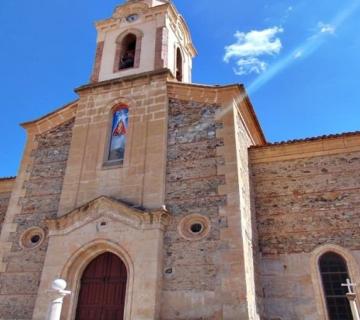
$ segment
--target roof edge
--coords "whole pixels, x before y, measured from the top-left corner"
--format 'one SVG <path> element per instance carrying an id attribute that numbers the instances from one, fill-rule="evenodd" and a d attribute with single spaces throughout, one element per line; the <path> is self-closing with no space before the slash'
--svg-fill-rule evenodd
<path id="1" fill-rule="evenodd" d="M 26 128 L 43 120 L 63 110 L 72 106 L 80 100 L 78 99 L 77 99 L 70 102 L 59 108 L 58 108 L 51 112 L 46 114 L 45 115 L 33 120 L 21 123 L 20 122 L 20 126 L 26 129 Z"/>
<path id="2" fill-rule="evenodd" d="M 183 83 L 175 81 L 167 81 L 172 85 L 173 85 L 181 87 L 194 87 L 206 89 L 224 90 L 229 89 L 233 89 L 239 91 L 240 95 L 243 95 L 244 99 L 244 101 L 248 107 L 251 116 L 254 122 L 254 124 L 258 132 L 263 144 L 260 146 L 268 144 L 256 114 L 254 108 L 248 95 L 244 85 L 242 84 L 237 83 L 233 84 L 217 85 L 202 84 L 190 83 Z"/>
<path id="3" fill-rule="evenodd" d="M 162 69 L 151 71 L 149 71 L 137 74 L 106 80 L 98 82 L 89 83 L 85 85 L 75 88 L 74 92 L 78 93 L 84 90 L 89 89 L 100 87 L 106 85 L 115 84 L 128 81 L 136 80 L 141 78 L 155 76 L 163 74 L 167 74 L 173 77 L 173 75 L 169 69 L 167 68 L 162 68 Z"/>
<path id="4" fill-rule="evenodd" d="M 278 142 L 268 143 L 265 145 L 252 146 L 249 148 L 254 149 L 267 148 L 271 147 L 272 148 L 281 147 L 289 145 L 294 145 L 299 144 L 316 142 L 324 140 L 336 139 L 341 138 L 347 137 L 358 136 L 360 137 L 360 131 L 355 131 L 351 132 L 345 132 L 336 134 L 332 134 L 317 136 L 310 137 L 298 139 L 294 139 L 283 141 Z"/>
<path id="5" fill-rule="evenodd" d="M 17 177 L 15 176 L 10 176 L 8 177 L 0 177 L 0 182 L 3 181 L 15 180 Z"/>

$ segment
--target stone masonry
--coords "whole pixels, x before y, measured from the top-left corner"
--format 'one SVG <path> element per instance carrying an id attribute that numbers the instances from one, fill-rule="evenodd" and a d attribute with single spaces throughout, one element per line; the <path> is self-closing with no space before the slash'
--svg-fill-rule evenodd
<path id="1" fill-rule="evenodd" d="M 219 106 L 210 104 L 170 99 L 169 104 L 168 153 L 166 184 L 166 206 L 173 216 L 172 222 L 165 235 L 164 262 L 165 266 L 163 291 L 164 307 L 162 311 L 162 319 L 198 319 L 202 317 L 213 320 L 222 307 L 216 300 L 209 303 L 220 284 L 219 273 L 220 228 L 226 227 L 226 222 L 221 220 L 219 214 L 219 207 L 225 204 L 227 198 L 219 193 L 217 188 L 225 183 L 225 177 L 217 173 L 218 166 L 224 163 L 224 159 L 217 155 L 216 148 L 223 145 L 223 140 L 217 137 L 216 130 L 223 125 L 215 120 L 215 114 Z M 211 231 L 208 237 L 199 241 L 189 241 L 181 237 L 177 231 L 177 227 L 181 219 L 190 214 L 199 214 L 207 216 L 211 222 Z M 197 304 L 191 307 L 187 304 L 192 300 Z M 205 300 L 202 305 L 195 302 L 201 299 Z"/>
<path id="2" fill-rule="evenodd" d="M 322 139 L 320 148 L 314 148 L 320 141 L 278 145 L 262 148 L 253 148 L 250 153 L 256 212 L 259 241 L 259 252 L 261 256 L 259 269 L 260 281 L 258 288 L 262 295 L 263 319 L 290 319 L 294 320 L 311 319 L 325 319 L 327 313 L 323 308 L 321 283 L 318 274 L 314 252 L 323 246 L 337 249 L 341 255 L 346 255 L 348 266 L 354 281 L 358 278 L 358 266 L 360 261 L 359 200 L 360 179 L 358 174 L 360 166 L 360 152 L 356 150 L 357 137 L 345 138 L 340 137 L 335 139 Z"/>
<path id="3" fill-rule="evenodd" d="M 33 162 L 31 167 L 26 168 L 29 172 L 29 178 L 24 184 L 25 196 L 21 201 L 22 209 L 13 222 L 18 224 L 17 231 L 10 235 L 12 246 L 10 252 L 5 257 L 7 264 L 6 272 L 0 274 L 0 292 L 1 296 L 0 309 L 0 318 L 6 320 L 27 320 L 32 319 L 33 310 L 47 248 L 47 239 L 43 242 L 41 246 L 32 250 L 25 250 L 19 245 L 20 237 L 25 230 L 35 226 L 44 227 L 44 219 L 56 217 L 70 144 L 72 132 L 73 119 L 43 134 L 36 136 L 37 148 L 32 151 Z"/>
<path id="4" fill-rule="evenodd" d="M 61 320 L 71 320 L 84 311 L 78 299 L 85 268 L 102 253 L 113 253 L 126 265 L 126 288 L 123 281 L 124 306 L 117 306 L 126 320 L 329 320 L 318 260 L 326 252 L 337 253 L 346 261 L 349 276 L 354 283 L 360 284 L 360 132 L 271 144 L 267 143 L 244 85 L 204 85 L 191 83 L 192 60 L 197 54 L 186 22 L 170 1 L 130 0 L 117 6 L 111 18 L 96 22 L 97 46 L 91 82 L 75 89 L 78 99 L 39 119 L 21 124 L 27 130 L 27 142 L 17 178 L 0 178 L 0 320 L 45 320 L 50 300 L 49 290 L 54 279 L 60 277 L 66 280 L 71 294 L 65 298 Z M 119 298 L 113 293 L 104 301 L 105 295 L 94 304 L 102 319 Z M 109 152 L 118 140 L 125 141 L 124 156 L 116 161 L 109 160 Z M 134 68 L 119 69 L 119 62 L 134 55 Z M 113 114 L 121 107 L 128 108 L 128 118 L 117 119 Z M 102 277 L 103 292 L 110 292 L 113 287 Z M 176 74 L 182 70 L 183 81 L 176 81 Z M 91 287 L 85 295 L 94 296 Z M 360 296 L 360 285 L 353 290 Z M 128 42 L 129 33 L 134 41 Z"/>
<path id="5" fill-rule="evenodd" d="M 360 152 L 349 153 L 259 164 L 252 165 L 252 173 L 255 189 L 257 220 L 259 235 L 260 249 L 263 254 L 284 254 L 310 252 L 320 245 L 328 243 L 337 244 L 353 250 L 360 250 L 360 233 L 359 229 L 360 219 L 359 212 L 360 170 Z"/>
<path id="6" fill-rule="evenodd" d="M 2 192 L 4 193 L 0 193 L 0 233 L 1 231 L 2 225 L 5 218 L 5 216 L 10 198 L 11 194 L 11 192 Z"/>

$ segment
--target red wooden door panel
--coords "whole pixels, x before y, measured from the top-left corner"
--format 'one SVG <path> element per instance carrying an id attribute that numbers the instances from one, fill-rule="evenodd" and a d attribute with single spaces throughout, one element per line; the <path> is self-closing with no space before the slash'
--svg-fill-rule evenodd
<path id="1" fill-rule="evenodd" d="M 76 320 L 123 320 L 127 279 L 127 270 L 122 260 L 112 253 L 104 253 L 93 260 L 87 267 L 84 272 L 82 277 L 77 310 Z"/>

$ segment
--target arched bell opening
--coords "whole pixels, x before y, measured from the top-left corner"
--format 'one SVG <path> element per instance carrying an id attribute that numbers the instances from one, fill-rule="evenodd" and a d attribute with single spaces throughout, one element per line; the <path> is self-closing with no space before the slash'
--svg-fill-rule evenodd
<path id="1" fill-rule="evenodd" d="M 183 80 L 183 60 L 182 56 L 181 51 L 178 47 L 177 49 L 176 54 L 176 79 L 180 82 L 184 81 Z"/>
<path id="2" fill-rule="evenodd" d="M 134 34 L 130 33 L 122 40 L 121 47 L 120 55 L 119 70 L 127 69 L 129 68 L 133 68 L 135 64 L 135 60 L 136 48 L 137 38 Z"/>

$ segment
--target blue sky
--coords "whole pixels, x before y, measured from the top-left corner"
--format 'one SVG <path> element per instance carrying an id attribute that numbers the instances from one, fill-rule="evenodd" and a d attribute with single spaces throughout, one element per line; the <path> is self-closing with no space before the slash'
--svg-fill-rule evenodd
<path id="1" fill-rule="evenodd" d="M 174 3 L 187 20 L 199 55 L 194 61 L 193 82 L 211 84 L 244 83 L 249 90 L 250 96 L 268 141 L 276 141 L 349 131 L 360 130 L 360 61 L 360 0 L 301 0 L 253 1 L 175 0 Z M 0 120 L 1 141 L 0 176 L 16 175 L 26 139 L 24 130 L 18 124 L 41 116 L 76 98 L 73 89 L 88 82 L 93 64 L 96 35 L 93 22 L 111 16 L 114 7 L 122 1 L 108 0 L 13 0 L 0 2 L 0 37 L 1 41 L 0 60 L 0 106 L 3 114 Z"/>

